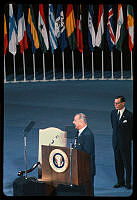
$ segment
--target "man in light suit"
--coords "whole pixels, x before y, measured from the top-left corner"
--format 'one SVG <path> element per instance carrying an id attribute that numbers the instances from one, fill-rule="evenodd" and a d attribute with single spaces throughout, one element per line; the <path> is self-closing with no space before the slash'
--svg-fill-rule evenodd
<path id="1" fill-rule="evenodd" d="M 74 118 L 73 123 L 78 131 L 77 135 L 75 136 L 75 140 L 73 145 L 72 146 L 72 147 L 85 152 L 89 154 L 90 154 L 90 159 L 91 177 L 91 184 L 92 194 L 94 197 L 94 177 L 96 173 L 95 162 L 95 151 L 94 136 L 90 129 L 88 128 L 87 123 L 87 119 L 86 115 L 82 113 L 79 113 L 74 116 Z"/>
<path id="2" fill-rule="evenodd" d="M 117 178 L 118 181 L 116 185 L 114 185 L 114 188 L 117 188 L 125 186 L 127 189 L 131 189 L 131 147 L 132 133 L 132 129 L 133 117 L 132 113 L 125 108 L 125 99 L 123 96 L 120 96 L 116 97 L 114 102 L 115 110 L 112 110 L 111 113 L 111 121 L 113 132 L 112 139 L 112 143 L 114 152 L 115 162 L 115 167 Z M 126 178 L 124 178 L 124 169 L 126 172 Z"/>

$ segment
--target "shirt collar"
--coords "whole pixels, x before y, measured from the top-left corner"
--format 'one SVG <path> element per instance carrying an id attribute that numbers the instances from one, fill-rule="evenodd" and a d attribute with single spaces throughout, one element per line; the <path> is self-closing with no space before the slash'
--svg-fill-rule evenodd
<path id="1" fill-rule="evenodd" d="M 123 109 L 119 110 L 118 109 L 118 114 L 120 111 L 120 118 L 125 110 L 125 106 Z"/>
<path id="2" fill-rule="evenodd" d="M 86 124 L 86 126 L 79 130 L 79 132 L 78 136 L 80 136 L 80 135 L 84 130 L 87 126 Z"/>

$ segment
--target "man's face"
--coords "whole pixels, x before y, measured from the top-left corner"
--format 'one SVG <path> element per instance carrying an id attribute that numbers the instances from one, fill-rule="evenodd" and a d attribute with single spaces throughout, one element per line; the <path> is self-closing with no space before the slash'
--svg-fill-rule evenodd
<path id="1" fill-rule="evenodd" d="M 116 110 L 120 110 L 125 106 L 125 102 L 121 102 L 121 99 L 119 98 L 117 99 L 115 99 L 114 104 L 114 105 L 116 109 Z"/>
<path id="2" fill-rule="evenodd" d="M 74 118 L 73 123 L 75 126 L 75 128 L 79 130 L 80 123 L 79 116 L 80 115 L 76 115 Z"/>

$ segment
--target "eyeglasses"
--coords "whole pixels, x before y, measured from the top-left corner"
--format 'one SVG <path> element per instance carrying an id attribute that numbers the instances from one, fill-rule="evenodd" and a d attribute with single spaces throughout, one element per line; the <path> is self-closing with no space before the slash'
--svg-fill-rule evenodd
<path id="1" fill-rule="evenodd" d="M 119 103 L 114 102 L 114 105 L 118 105 L 122 102 L 117 102 Z"/>

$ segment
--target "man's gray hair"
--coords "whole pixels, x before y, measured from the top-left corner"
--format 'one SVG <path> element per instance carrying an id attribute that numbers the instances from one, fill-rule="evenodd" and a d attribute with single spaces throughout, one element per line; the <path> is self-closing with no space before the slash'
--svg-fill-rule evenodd
<path id="1" fill-rule="evenodd" d="M 83 113 L 79 113 L 75 115 L 79 115 L 79 119 L 83 119 L 82 120 L 86 125 L 87 123 L 87 116 Z"/>

